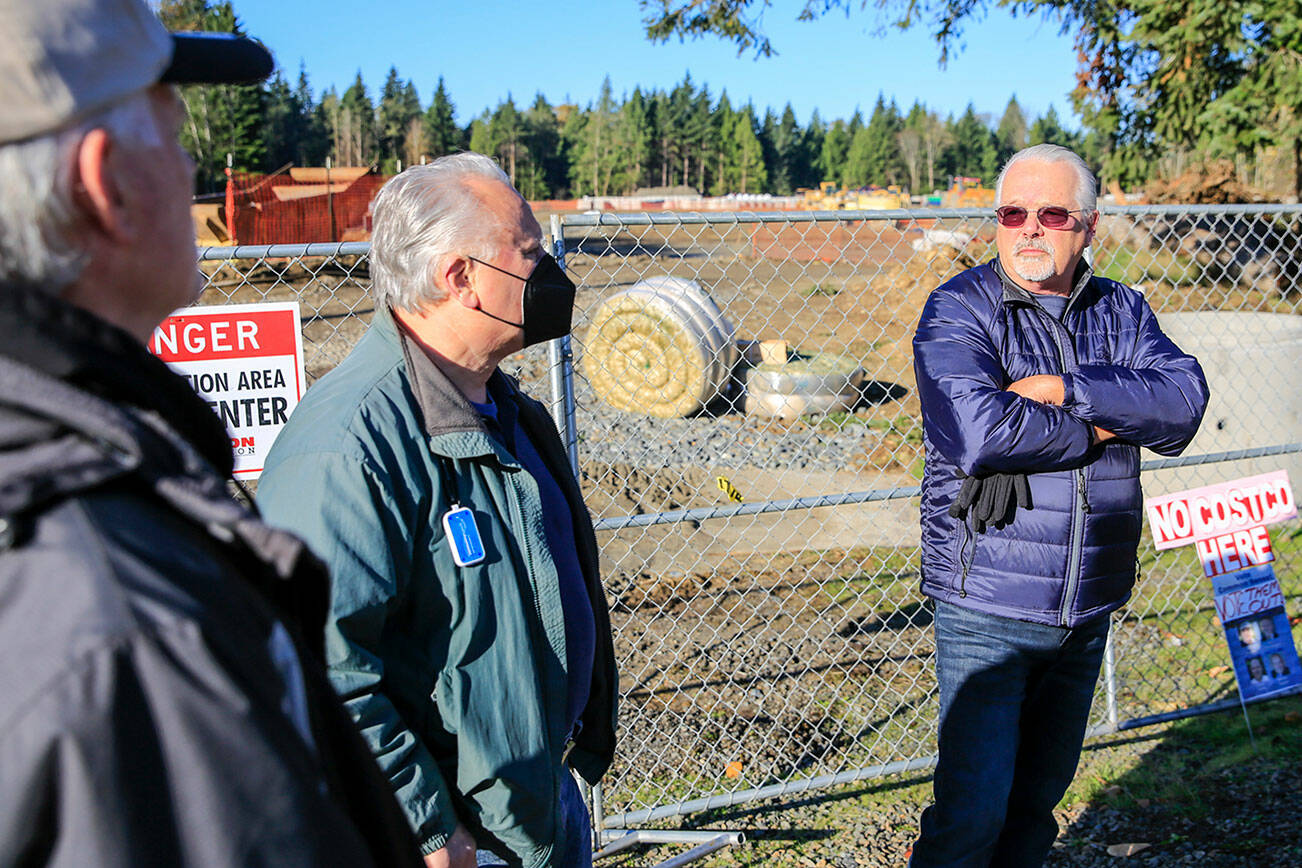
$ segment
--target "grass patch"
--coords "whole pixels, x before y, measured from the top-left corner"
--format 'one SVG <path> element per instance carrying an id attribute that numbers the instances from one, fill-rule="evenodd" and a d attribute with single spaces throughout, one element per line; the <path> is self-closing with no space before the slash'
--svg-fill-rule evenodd
<path id="1" fill-rule="evenodd" d="M 1292 696 L 1247 706 L 1253 729 L 1251 740 L 1241 709 L 1193 717 L 1174 722 L 1161 731 L 1126 741 L 1136 749 L 1112 750 L 1106 744 L 1087 751 L 1075 780 L 1062 801 L 1063 807 L 1077 803 L 1105 804 L 1122 809 L 1147 808 L 1156 803 L 1191 822 L 1202 822 L 1218 805 L 1207 794 L 1224 790 L 1227 775 L 1247 783 L 1251 776 L 1263 776 L 1263 769 L 1274 767 L 1298 767 L 1302 762 L 1302 697 Z"/>
<path id="2" fill-rule="evenodd" d="M 1160 282 L 1176 287 L 1193 285 L 1202 279 L 1202 268 L 1186 254 L 1163 249 L 1153 250 L 1141 250 L 1126 246 L 1119 246 L 1109 249 L 1105 249 L 1097 262 L 1101 276 L 1129 285 Z"/>
<path id="3" fill-rule="evenodd" d="M 833 297 L 837 295 L 841 292 L 842 287 L 831 283 L 815 282 L 801 289 L 800 294 L 805 297 L 822 296 L 829 297 Z"/>

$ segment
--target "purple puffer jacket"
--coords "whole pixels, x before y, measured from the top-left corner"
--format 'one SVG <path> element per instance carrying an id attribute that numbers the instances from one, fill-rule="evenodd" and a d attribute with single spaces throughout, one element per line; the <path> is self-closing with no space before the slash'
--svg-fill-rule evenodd
<path id="1" fill-rule="evenodd" d="M 1051 317 L 1030 293 L 1007 280 L 996 260 L 968 270 L 935 289 L 926 303 L 914 338 L 915 370 L 924 423 L 926 465 L 922 489 L 922 591 L 929 596 L 975 610 L 1036 623 L 1072 627 L 1117 609 L 1131 596 L 1142 517 L 1138 446 L 1169 456 L 1182 452 L 1198 429 L 1209 395 L 1201 365 L 1164 335 L 1143 296 L 1124 285 L 1092 275 L 1082 262 L 1063 322 Z M 969 476 L 1011 471 L 1028 474 L 1033 507 L 1019 510 L 1011 524 L 977 534 L 971 524 L 947 514 L 960 489 L 960 469 Z M 1062 374 L 1066 396 L 1062 407 L 1040 404 L 1004 390 L 1011 382 L 1035 374 Z M 1092 424 L 1116 433 L 1117 439 L 1091 446 Z"/>

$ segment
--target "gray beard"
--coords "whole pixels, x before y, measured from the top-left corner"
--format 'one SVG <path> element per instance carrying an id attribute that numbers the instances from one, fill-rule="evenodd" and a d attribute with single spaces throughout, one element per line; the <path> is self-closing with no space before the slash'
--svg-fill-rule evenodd
<path id="1" fill-rule="evenodd" d="M 1051 259 L 1044 261 L 1024 261 L 1014 255 L 1013 262 L 1013 270 L 1024 280 L 1040 283 L 1057 276 L 1056 266 Z"/>
<path id="2" fill-rule="evenodd" d="M 1015 249 L 1012 259 L 1013 269 L 1018 276 L 1024 280 L 1031 282 L 1043 282 L 1057 276 L 1056 265 L 1053 260 L 1053 250 L 1049 244 L 1040 240 L 1028 240 L 1026 243 L 1019 245 L 1019 249 Z M 1019 256 L 1020 251 L 1033 250 L 1046 254 L 1044 258 L 1024 260 Z"/>

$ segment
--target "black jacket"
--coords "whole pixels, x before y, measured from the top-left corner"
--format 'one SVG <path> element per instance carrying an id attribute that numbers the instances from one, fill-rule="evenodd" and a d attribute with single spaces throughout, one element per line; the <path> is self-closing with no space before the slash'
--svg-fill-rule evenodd
<path id="1" fill-rule="evenodd" d="M 0 865 L 204 865 L 347 866 L 420 864 L 413 840 L 375 765 L 326 680 L 320 661 L 328 579 L 296 537 L 269 528 L 226 495 L 232 457 L 224 429 L 193 392 L 131 337 L 77 308 L 28 289 L 0 286 Z"/>

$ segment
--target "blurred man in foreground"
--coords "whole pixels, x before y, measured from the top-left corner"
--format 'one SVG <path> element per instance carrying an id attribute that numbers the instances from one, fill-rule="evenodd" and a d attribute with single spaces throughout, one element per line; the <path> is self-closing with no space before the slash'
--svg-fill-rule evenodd
<path id="1" fill-rule="evenodd" d="M 1095 179 L 1078 155 L 1055 145 L 1036 145 L 1010 157 L 996 185 L 997 258 L 960 274 L 934 291 L 925 306 L 913 343 L 925 438 L 925 470 L 922 495 L 922 591 L 934 600 L 937 672 L 940 692 L 939 758 L 934 778 L 935 803 L 924 812 L 911 868 L 1028 868 L 1040 865 L 1058 833 L 1052 811 L 1074 776 L 1108 632 L 1109 614 L 1128 600 L 1133 585 L 1140 528 L 1139 446 L 1170 456 L 1184 450 L 1198 429 L 1209 395 L 1200 365 L 1165 337 L 1142 294 L 1093 274 L 1083 255 L 1098 225 Z"/>
<path id="2" fill-rule="evenodd" d="M 320 660 L 327 577 L 297 539 L 266 526 L 226 495 L 233 462 L 226 431 L 205 404 L 143 346 L 159 319 L 195 299 L 199 285 L 189 211 L 194 166 L 176 140 L 184 112 L 171 82 L 253 82 L 272 71 L 271 56 L 256 42 L 217 34 L 169 36 L 141 0 L 0 0 L 0 381 L 0 767 L 0 865 L 386 866 L 419 863 L 413 843 L 378 771 L 327 682 Z"/>

